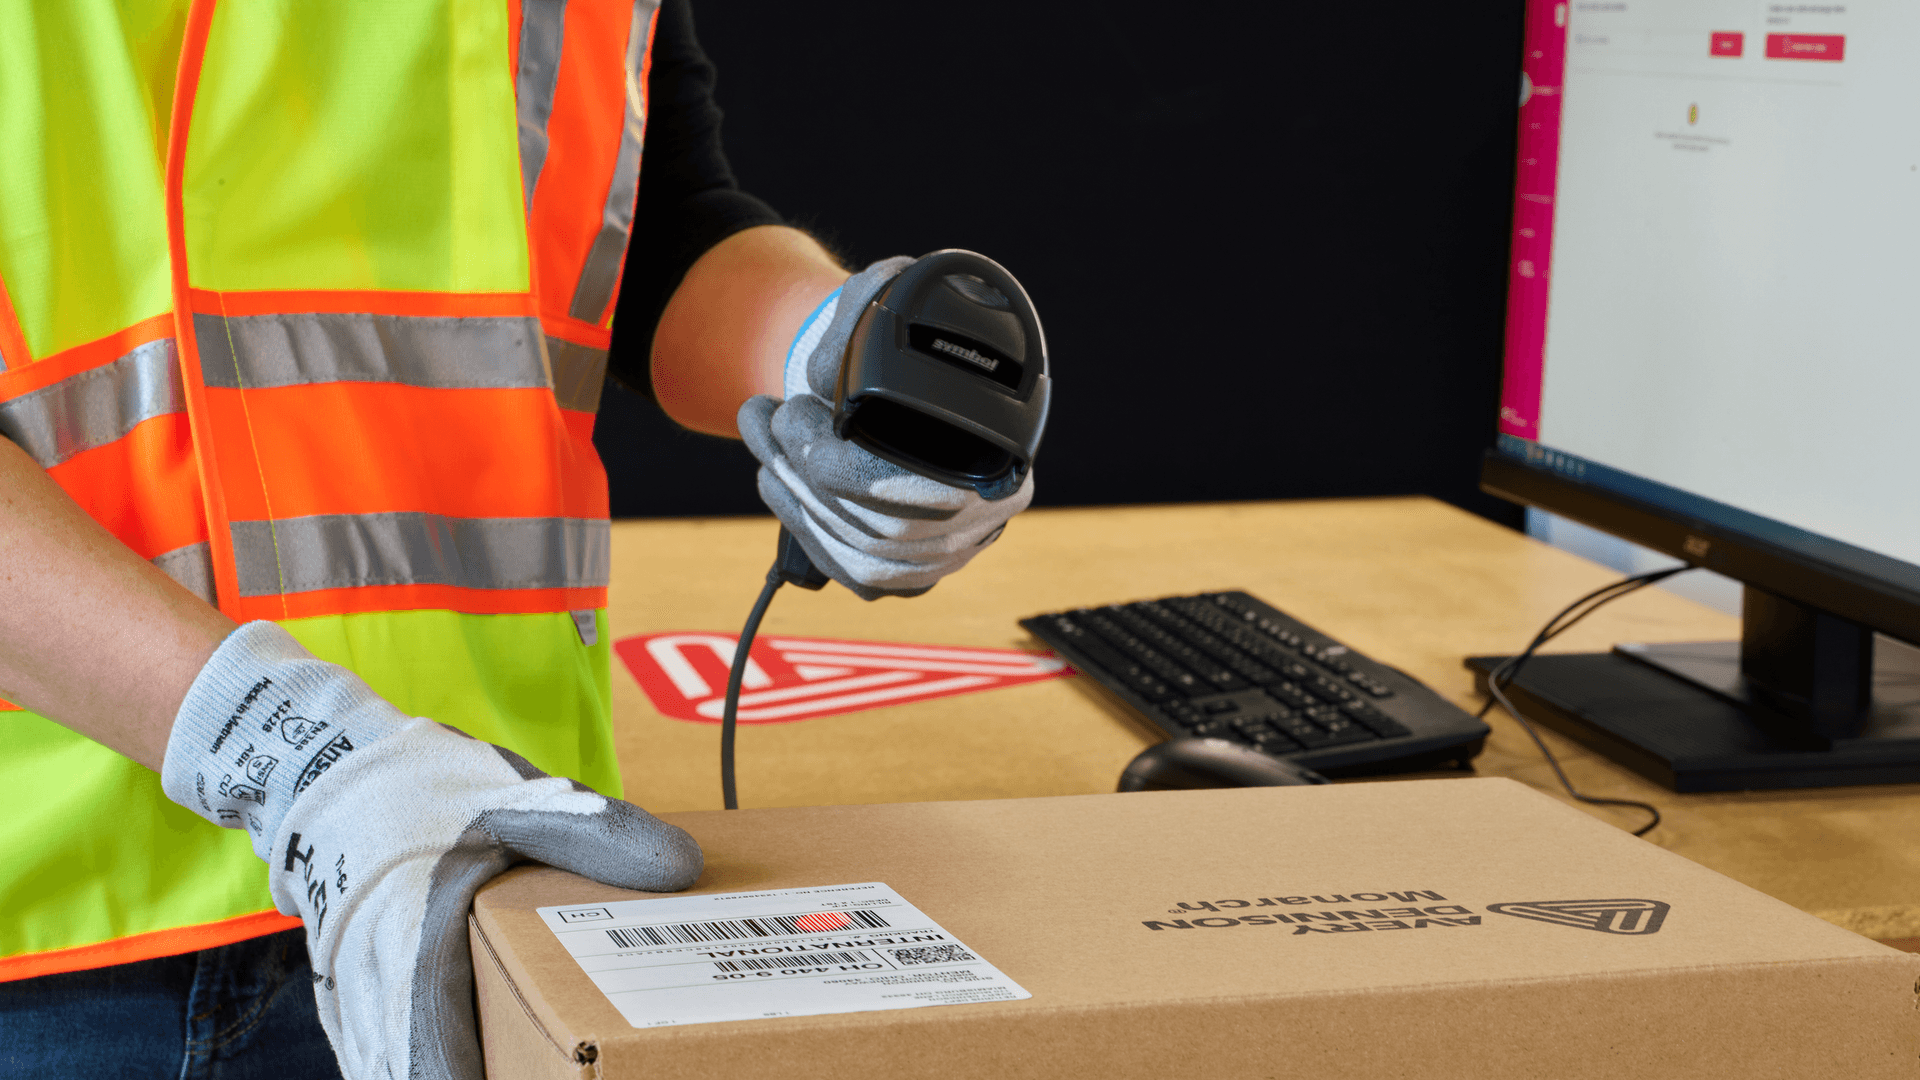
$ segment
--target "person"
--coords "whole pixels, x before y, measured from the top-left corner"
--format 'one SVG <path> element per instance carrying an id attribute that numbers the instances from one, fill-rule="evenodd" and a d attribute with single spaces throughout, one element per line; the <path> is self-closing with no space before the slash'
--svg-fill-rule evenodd
<path id="1" fill-rule="evenodd" d="M 419 0 L 373 5 L 246 5 L 197 0 L 79 0 L 0 11 L 0 464 L 0 697 L 0 953 L 0 1074 L 480 1077 L 464 916 L 474 890 L 514 861 L 532 858 L 630 888 L 674 891 L 696 881 L 702 856 L 689 836 L 622 799 L 608 716 L 606 481 L 589 437 L 604 376 L 650 391 L 673 419 L 699 431 L 750 437 L 763 494 L 820 567 L 863 596 L 913 595 L 965 563 L 1031 498 L 1031 479 L 999 500 L 906 475 L 793 416 L 819 412 L 817 378 L 847 322 L 904 262 L 890 259 L 851 276 L 823 247 L 737 187 L 720 148 L 712 69 L 695 38 L 688 0 Z M 827 477 L 809 461 L 856 463 Z"/>

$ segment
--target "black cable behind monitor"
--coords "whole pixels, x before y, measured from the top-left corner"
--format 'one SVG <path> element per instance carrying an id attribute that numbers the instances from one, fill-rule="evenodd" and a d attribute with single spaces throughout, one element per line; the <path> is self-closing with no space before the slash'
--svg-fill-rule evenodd
<path id="1" fill-rule="evenodd" d="M 1509 659 L 1488 675 L 1489 699 L 1476 715 L 1483 718 L 1497 702 L 1522 727 L 1542 753 L 1570 797 L 1587 804 L 1629 806 L 1647 810 L 1652 820 L 1632 834 L 1642 837 L 1660 824 L 1661 816 L 1656 806 L 1640 801 L 1589 796 L 1576 790 L 1555 756 L 1546 745 L 1534 727 L 1505 696 L 1504 688 L 1512 683 L 1523 666 L 1541 646 L 1572 627 L 1602 606 L 1640 589 L 1689 570 L 1691 566 L 1681 566 L 1625 578 L 1584 595 L 1551 618 L 1521 653 Z"/>

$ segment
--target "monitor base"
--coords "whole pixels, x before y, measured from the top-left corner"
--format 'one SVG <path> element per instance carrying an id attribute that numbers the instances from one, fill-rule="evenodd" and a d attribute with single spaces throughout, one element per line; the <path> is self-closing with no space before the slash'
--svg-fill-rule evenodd
<path id="1" fill-rule="evenodd" d="M 1677 792 L 1698 792 L 1802 788 L 1920 782 L 1920 649 L 1880 636 L 1875 647 L 1874 704 L 1863 734 L 1827 743 L 1797 731 L 1789 721 L 1752 702 L 1739 669 L 1739 642 L 1620 646 L 1608 654 L 1539 654 L 1529 660 L 1506 694 L 1527 717 Z M 1483 694 L 1488 673 L 1508 658 L 1490 655 L 1466 660 Z"/>

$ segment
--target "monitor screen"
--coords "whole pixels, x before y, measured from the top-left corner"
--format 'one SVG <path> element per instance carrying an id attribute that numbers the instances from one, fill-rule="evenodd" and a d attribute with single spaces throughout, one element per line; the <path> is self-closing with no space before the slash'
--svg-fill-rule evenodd
<path id="1" fill-rule="evenodd" d="M 1506 369 L 1500 420 L 1500 450 L 1566 477 L 1888 579 L 1920 584 L 1920 3 L 1722 0 L 1529 0 Z"/>

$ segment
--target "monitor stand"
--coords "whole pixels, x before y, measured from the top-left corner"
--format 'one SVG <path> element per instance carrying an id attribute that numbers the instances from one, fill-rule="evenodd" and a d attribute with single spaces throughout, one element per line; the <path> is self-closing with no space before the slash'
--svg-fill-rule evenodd
<path id="1" fill-rule="evenodd" d="M 1684 792 L 1779 789 L 1920 782 L 1920 649 L 1865 630 L 1853 649 L 1834 649 L 1832 638 L 1792 640 L 1789 655 L 1771 651 L 1783 602 L 1749 588 L 1744 641 L 1622 646 L 1603 654 L 1544 654 L 1531 657 L 1506 693 L 1523 715 L 1674 790 Z M 1833 669 L 1833 656 L 1840 656 L 1839 697 L 1854 696 L 1850 719 L 1818 714 L 1822 694 L 1831 689 Z M 1812 694 L 1784 695 L 1778 681 L 1751 678 L 1750 671 L 1784 669 Z M 1488 674 L 1508 658 L 1493 656 L 1467 659 L 1482 693 Z"/>

